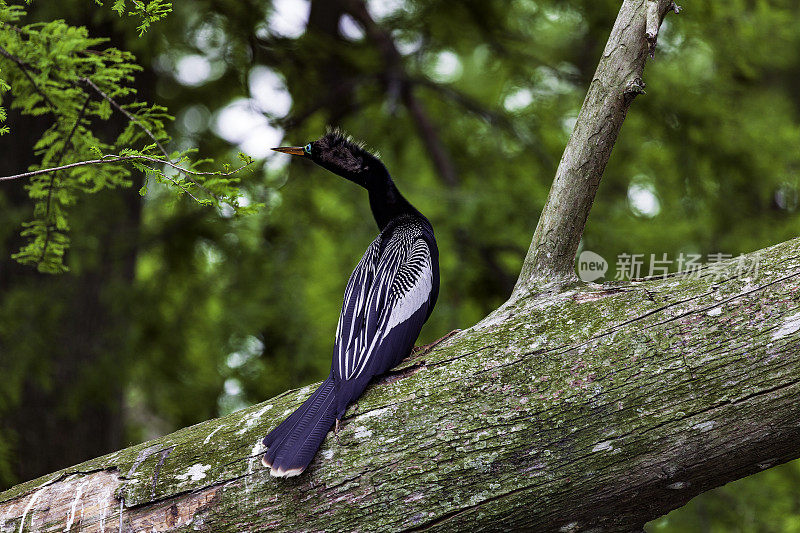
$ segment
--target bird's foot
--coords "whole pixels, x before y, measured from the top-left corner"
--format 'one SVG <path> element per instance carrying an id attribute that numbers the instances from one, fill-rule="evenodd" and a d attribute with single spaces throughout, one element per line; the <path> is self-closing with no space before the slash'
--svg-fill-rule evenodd
<path id="1" fill-rule="evenodd" d="M 354 446 L 356 444 L 345 434 L 344 440 L 340 439 L 339 430 L 341 423 L 341 419 L 336 419 L 336 423 L 334 429 L 334 434 L 337 445 L 344 447 Z"/>
<path id="2" fill-rule="evenodd" d="M 432 343 L 420 346 L 414 347 L 411 352 L 410 356 L 416 356 L 424 354 L 429 352 L 438 345 L 452 337 L 463 330 L 459 329 L 455 329 Z"/>

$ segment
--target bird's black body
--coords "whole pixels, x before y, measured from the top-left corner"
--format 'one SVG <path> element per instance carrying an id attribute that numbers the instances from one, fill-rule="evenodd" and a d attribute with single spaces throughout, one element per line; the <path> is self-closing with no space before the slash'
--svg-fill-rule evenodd
<path id="1" fill-rule="evenodd" d="M 372 378 L 389 370 L 409 354 L 436 301 L 439 288 L 438 250 L 431 223 L 400 194 L 386 169 L 377 158 L 339 133 L 333 132 L 303 148 L 285 148 L 278 151 L 304 156 L 367 189 L 371 208 L 380 233 L 368 248 L 352 274 L 348 283 L 337 329 L 330 375 L 301 406 L 266 437 L 263 442 L 268 449 L 263 461 L 275 476 L 287 477 L 300 474 L 308 465 L 335 422 L 343 417 L 347 407 L 361 395 Z"/>

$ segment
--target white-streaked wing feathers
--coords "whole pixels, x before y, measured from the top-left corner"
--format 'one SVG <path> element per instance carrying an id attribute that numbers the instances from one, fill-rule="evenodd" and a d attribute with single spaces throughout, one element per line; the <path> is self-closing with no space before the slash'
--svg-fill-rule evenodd
<path id="1" fill-rule="evenodd" d="M 433 280 L 430 251 L 426 242 L 422 239 L 417 239 L 412 246 L 411 250 L 405 262 L 398 271 L 390 291 L 392 299 L 391 308 L 391 313 L 388 318 L 388 322 L 383 332 L 383 339 L 396 326 L 408 319 L 424 304 L 429 300 Z"/>
<path id="2" fill-rule="evenodd" d="M 351 275 L 346 288 L 342 308 L 337 326 L 335 348 L 335 361 L 342 375 L 341 369 L 344 369 L 344 359 L 346 351 L 351 348 L 354 342 L 358 342 L 359 332 L 362 328 L 364 315 L 363 311 L 368 295 L 368 288 L 372 285 L 378 261 L 381 242 L 380 234 L 369 246 Z"/>
<path id="3" fill-rule="evenodd" d="M 429 300 L 432 284 L 432 271 L 430 250 L 426 242 L 414 228 L 403 228 L 392 235 L 380 256 L 376 257 L 379 246 L 371 245 L 352 275 L 345 294 L 345 299 L 337 330 L 335 371 L 340 379 L 355 379 L 361 375 L 377 348 L 393 328 L 407 320 Z"/>

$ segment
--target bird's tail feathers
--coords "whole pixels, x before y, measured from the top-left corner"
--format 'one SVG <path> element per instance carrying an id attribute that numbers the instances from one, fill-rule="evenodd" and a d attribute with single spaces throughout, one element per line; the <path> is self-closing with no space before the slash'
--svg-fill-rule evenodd
<path id="1" fill-rule="evenodd" d="M 263 443 L 268 449 L 262 460 L 263 464 L 271 469 L 271 475 L 277 477 L 290 477 L 298 475 L 303 472 L 311 461 L 335 422 L 336 407 L 333 375 L 329 376 L 311 396 L 292 414 L 264 438 Z"/>

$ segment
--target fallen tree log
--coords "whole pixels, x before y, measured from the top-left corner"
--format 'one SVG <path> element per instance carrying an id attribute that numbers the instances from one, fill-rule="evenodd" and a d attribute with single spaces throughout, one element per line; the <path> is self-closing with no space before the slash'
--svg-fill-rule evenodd
<path id="1" fill-rule="evenodd" d="M 337 439 L 331 433 L 306 474 L 289 480 L 272 478 L 260 464 L 261 438 L 313 390 L 314 385 L 283 394 L 264 403 L 22 484 L 0 495 L 0 531 L 94 531 L 419 530 L 489 530 L 520 527 L 537 531 L 633 531 L 701 492 L 800 455 L 800 238 L 748 256 L 759 261 L 757 272 L 742 273 L 736 260 L 703 268 L 698 274 L 604 285 L 577 284 L 512 300 L 481 322 L 428 353 L 408 361 L 373 386 L 348 413 Z"/>

